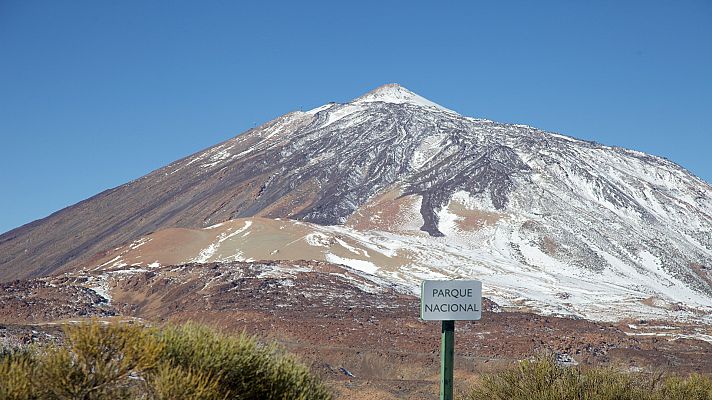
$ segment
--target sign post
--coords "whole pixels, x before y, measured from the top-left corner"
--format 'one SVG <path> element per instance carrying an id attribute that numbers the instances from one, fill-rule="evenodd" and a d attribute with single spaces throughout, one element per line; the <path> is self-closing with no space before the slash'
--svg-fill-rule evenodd
<path id="1" fill-rule="evenodd" d="M 440 400 L 453 400 L 453 388 L 454 356 L 454 321 L 442 321 L 441 348 L 441 362 L 440 395 Z"/>
<path id="2" fill-rule="evenodd" d="M 421 319 L 426 320 L 442 320 L 441 343 L 441 371 L 440 400 L 452 400 L 454 389 L 453 375 L 454 369 L 454 328 L 456 320 L 479 320 L 481 316 L 481 282 L 469 280 L 434 281 L 430 280 L 421 282 Z"/>

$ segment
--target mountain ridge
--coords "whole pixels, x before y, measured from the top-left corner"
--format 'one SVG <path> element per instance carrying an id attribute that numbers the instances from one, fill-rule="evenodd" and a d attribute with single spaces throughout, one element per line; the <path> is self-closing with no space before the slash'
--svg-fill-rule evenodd
<path id="1" fill-rule="evenodd" d="M 379 218 L 388 221 L 395 208 L 411 219 L 397 234 L 402 244 L 426 241 L 446 258 L 461 250 L 467 257 L 449 259 L 453 266 L 413 261 L 425 274 L 449 274 L 458 269 L 484 275 L 485 281 L 504 291 L 499 299 L 513 304 L 522 295 L 540 307 L 550 307 L 556 295 L 549 284 L 542 299 L 533 289 L 538 279 L 560 281 L 579 304 L 569 307 L 575 315 L 592 298 L 590 293 L 573 288 L 577 279 L 589 285 L 601 277 L 624 284 L 623 278 L 642 281 L 638 289 L 609 287 L 606 293 L 618 295 L 616 302 L 657 302 L 669 308 L 678 301 L 688 305 L 709 306 L 712 293 L 712 187 L 669 160 L 632 150 L 596 144 L 526 126 L 465 117 L 429 101 L 397 85 L 384 85 L 347 103 L 330 103 L 307 112 L 295 111 L 54 214 L 0 236 L 0 280 L 49 274 L 82 266 L 100 255 L 166 228 L 201 229 L 238 218 L 285 218 L 329 227 L 349 224 L 358 213 L 367 232 L 380 232 Z M 418 279 L 407 264 L 394 271 L 384 271 L 403 281 Z M 506 278 L 527 281 L 525 288 L 502 279 Z M 375 201 L 390 192 L 388 200 Z"/>

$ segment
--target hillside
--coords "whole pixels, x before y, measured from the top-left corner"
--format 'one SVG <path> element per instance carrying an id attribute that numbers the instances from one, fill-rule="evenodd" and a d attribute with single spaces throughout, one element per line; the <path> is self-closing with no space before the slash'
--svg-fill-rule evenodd
<path id="1" fill-rule="evenodd" d="M 307 112 L 292 112 L 128 183 L 0 236 L 0 280 L 8 280 L 125 263 L 143 266 L 190 262 L 261 259 L 315 259 L 340 263 L 375 274 L 383 280 L 412 288 L 423 278 L 465 277 L 483 280 L 486 294 L 503 306 L 552 314 L 608 320 L 639 316 L 709 322 L 712 305 L 712 187 L 668 160 L 638 152 L 589 142 L 528 127 L 466 117 L 431 102 L 397 85 L 385 85 L 345 104 L 331 103 Z"/>

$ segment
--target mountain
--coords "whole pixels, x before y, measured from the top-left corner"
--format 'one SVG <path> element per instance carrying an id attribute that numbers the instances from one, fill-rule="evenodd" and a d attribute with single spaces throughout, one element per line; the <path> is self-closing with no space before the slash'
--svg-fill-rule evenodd
<path id="1" fill-rule="evenodd" d="M 0 280 L 41 276 L 80 269 L 117 268 L 127 265 L 153 266 L 187 262 L 314 259 L 340 263 L 414 290 L 423 278 L 468 277 L 483 280 L 485 294 L 502 306 L 604 320 L 639 317 L 712 322 L 712 187 L 669 160 L 635 151 L 588 142 L 526 126 L 465 117 L 396 85 L 384 85 L 346 104 L 331 103 L 307 112 L 292 112 L 210 148 L 170 164 L 143 177 L 0 236 Z"/>

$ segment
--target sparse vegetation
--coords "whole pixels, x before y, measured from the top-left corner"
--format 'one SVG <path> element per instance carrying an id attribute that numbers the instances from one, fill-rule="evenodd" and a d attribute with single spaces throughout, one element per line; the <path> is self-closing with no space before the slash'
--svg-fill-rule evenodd
<path id="1" fill-rule="evenodd" d="M 551 357 L 541 357 L 534 360 L 521 362 L 517 367 L 497 373 L 486 375 L 465 398 L 469 400 L 528 400 L 532 399 L 545 400 L 712 400 L 712 379 L 694 374 L 688 377 L 666 376 L 659 374 L 628 373 L 617 371 L 611 368 L 596 368 L 586 369 L 575 367 L 566 367 L 559 365 Z"/>
<path id="2" fill-rule="evenodd" d="M 284 353 L 273 345 L 262 345 L 253 338 L 243 335 L 234 337 L 223 335 L 203 326 L 189 324 L 184 326 L 168 328 L 162 334 L 164 358 L 173 365 L 191 371 L 200 371 L 213 377 L 219 382 L 222 392 L 231 393 L 231 397 L 245 399 L 328 399 L 330 396 L 324 386 L 312 376 L 307 368 L 296 361 L 293 356 Z"/>
<path id="3" fill-rule="evenodd" d="M 134 324 L 104 324 L 93 322 L 65 327 L 66 341 L 60 346 L 0 352 L 0 399 L 143 399 L 150 400 L 205 399 L 331 399 L 329 392 L 302 364 L 272 345 L 262 345 L 253 338 L 244 335 L 236 336 L 225 335 L 202 326 L 191 324 L 166 328 L 161 330 Z"/>

